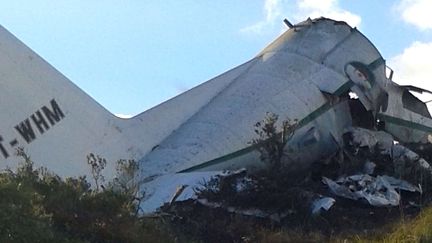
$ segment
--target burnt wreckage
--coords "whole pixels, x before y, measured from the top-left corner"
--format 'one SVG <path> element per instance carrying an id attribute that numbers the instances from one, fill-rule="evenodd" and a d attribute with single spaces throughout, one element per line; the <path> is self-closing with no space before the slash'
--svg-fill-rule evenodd
<path id="1" fill-rule="evenodd" d="M 227 170 L 233 171 L 243 168 L 252 171 L 265 167 L 255 144 L 249 143 L 258 137 L 253 128 L 268 112 L 278 115 L 281 123 L 285 118 L 296 122 L 296 128 L 284 147 L 284 155 L 281 161 L 292 171 L 310 169 L 314 162 L 330 157 L 348 146 L 354 152 L 367 150 L 382 153 L 430 172 L 429 164 L 403 145 L 409 144 L 413 148 L 428 148 L 432 139 L 432 119 L 425 104 L 411 93 L 430 91 L 411 86 L 401 86 L 392 81 L 392 70 L 387 77 L 385 61 L 373 44 L 361 33 L 344 22 L 321 18 L 302 22 L 294 25 L 288 22 L 289 29 L 250 60 L 202 84 L 129 119 L 118 118 L 106 110 L 5 29 L 0 26 L 0 104 L 3 115 L 0 124 L 0 168 L 15 168 L 20 160 L 13 152 L 22 146 L 35 162 L 35 166 L 43 166 L 62 176 L 90 175 L 85 158 L 90 153 L 101 155 L 108 161 L 104 173 L 106 179 L 113 179 L 117 160 L 132 159 L 138 162 L 139 168 L 134 180 L 140 192 L 145 192 L 142 208 L 151 208 L 169 200 L 178 185 L 184 185 L 179 200 L 193 193 L 192 186 L 206 178 Z M 403 183 L 384 177 L 379 179 L 366 177 L 349 178 L 357 184 L 380 184 L 387 188 Z M 336 191 L 342 190 L 349 182 L 334 178 L 324 181 Z M 388 201 L 392 206 L 396 202 L 393 194 Z"/>
<path id="2" fill-rule="evenodd" d="M 393 71 L 385 65 L 385 61 L 376 48 L 364 35 L 344 22 L 323 18 L 313 20 L 309 19 L 296 25 L 289 24 L 290 29 L 283 34 L 250 61 L 240 66 L 247 65 L 240 73 L 235 75 L 223 90 L 181 127 L 191 133 L 188 135 L 181 132 L 175 133 L 141 160 L 142 170 L 140 178 L 154 178 L 159 175 L 149 175 L 157 161 L 166 161 L 166 166 L 158 167 L 166 172 L 172 172 L 173 167 L 180 166 L 178 180 L 170 176 L 170 183 L 184 186 L 194 180 L 184 180 L 185 173 L 201 179 L 199 172 L 246 168 L 251 171 L 263 166 L 262 162 L 258 162 L 256 146 L 245 146 L 254 136 L 253 132 L 244 132 L 245 124 L 261 120 L 266 111 L 297 121 L 295 131 L 285 146 L 285 153 L 282 160 L 293 170 L 309 169 L 312 163 L 329 157 L 349 147 L 351 155 L 355 155 L 361 150 L 373 155 L 380 154 L 389 157 L 394 161 L 405 162 L 419 170 L 432 175 L 432 171 L 428 162 L 401 144 L 429 145 L 432 141 L 432 119 L 425 103 L 411 93 L 431 92 L 421 88 L 410 86 L 401 86 L 392 81 Z M 376 163 L 365 159 L 365 166 L 369 170 L 359 171 L 355 175 L 338 178 L 334 180 L 324 177 L 322 182 L 327 184 L 333 194 L 356 200 L 361 199 L 375 206 L 399 205 L 400 196 L 396 190 L 403 190 L 419 193 L 423 191 L 416 180 L 409 182 L 387 175 L 372 176 Z M 213 159 L 195 164 L 191 163 L 203 153 L 210 151 L 211 143 L 202 138 L 211 137 L 217 140 L 216 146 L 224 141 L 228 145 L 233 131 L 240 131 L 243 135 L 233 147 L 238 149 Z M 152 196 L 159 197 L 159 193 L 152 194 L 153 189 L 167 186 L 163 181 L 167 177 L 162 175 L 159 180 L 142 183 L 142 189 L 148 193 L 148 199 L 152 203 Z M 335 201 L 331 199 L 323 198 L 327 208 Z M 221 125 L 223 120 L 224 125 L 221 130 L 215 130 L 214 125 Z M 229 77 L 229 72 L 217 78 Z M 186 138 L 188 145 L 180 146 L 184 142 Z M 199 123 L 211 119 L 207 124 Z M 194 126 L 194 131 L 186 128 Z"/>

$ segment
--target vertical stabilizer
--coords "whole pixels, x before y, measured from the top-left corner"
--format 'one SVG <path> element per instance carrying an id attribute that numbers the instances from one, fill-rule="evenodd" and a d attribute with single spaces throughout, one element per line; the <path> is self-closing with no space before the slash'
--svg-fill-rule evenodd
<path id="1" fill-rule="evenodd" d="M 23 44 L 4 28 L 0 26 L 0 110 L 1 114 L 0 127 L 0 162 L 1 168 L 10 167 L 14 168 L 19 160 L 15 155 L 16 148 L 23 147 L 35 162 L 37 166 L 44 166 L 64 176 L 88 174 L 89 169 L 86 160 L 86 155 L 90 153 L 96 153 L 113 160 L 120 158 L 128 158 L 127 149 L 127 144 L 123 143 L 122 132 L 118 124 L 121 120 L 111 114 L 30 49 Z M 113 167 L 112 163 L 108 167 Z"/>

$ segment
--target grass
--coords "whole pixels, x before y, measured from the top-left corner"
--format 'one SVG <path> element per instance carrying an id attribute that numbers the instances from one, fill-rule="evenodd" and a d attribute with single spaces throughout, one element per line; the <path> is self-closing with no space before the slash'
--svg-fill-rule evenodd
<path id="1" fill-rule="evenodd" d="M 348 235 L 343 232 L 336 235 L 332 235 L 328 236 L 316 231 L 312 232 L 304 232 L 301 230 L 271 230 L 263 228 L 257 231 L 254 242 L 270 242 L 274 243 L 291 242 L 355 242 L 359 243 L 374 242 L 390 243 L 425 242 L 432 242 L 432 207 L 427 207 L 418 216 L 412 219 L 401 218 L 399 221 L 394 222 L 390 222 L 371 234 L 366 233 L 348 234 Z"/>
<path id="2" fill-rule="evenodd" d="M 432 207 L 428 207 L 421 212 L 416 218 L 409 220 L 404 220 L 402 219 L 396 227 L 382 238 L 376 239 L 382 242 L 432 242 Z"/>

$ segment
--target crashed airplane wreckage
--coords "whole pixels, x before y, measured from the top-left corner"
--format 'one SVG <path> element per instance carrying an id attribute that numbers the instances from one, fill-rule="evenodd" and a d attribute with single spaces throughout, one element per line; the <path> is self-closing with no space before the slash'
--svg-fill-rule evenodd
<path id="1" fill-rule="evenodd" d="M 386 131 L 402 143 L 429 143 L 432 139 L 432 120 L 425 104 L 414 96 L 411 91 L 424 92 L 425 90 L 409 86 L 399 86 L 386 76 L 385 61 L 373 44 L 356 29 L 342 22 L 324 18 L 319 18 L 294 25 L 251 60 L 229 71 L 130 119 L 120 119 L 111 114 L 93 100 L 6 30 L 0 27 L 0 75 L 2 117 L 0 135 L 0 149 L 1 167 L 15 167 L 19 159 L 13 154 L 16 148 L 23 147 L 38 166 L 44 166 L 63 176 L 74 176 L 90 173 L 85 158 L 90 153 L 98 154 L 109 160 L 105 173 L 108 178 L 114 175 L 115 162 L 119 159 L 134 159 L 139 162 L 139 171 L 135 181 L 148 197 L 146 203 L 153 206 L 167 200 L 179 184 L 191 184 L 224 170 L 235 170 L 241 168 L 256 170 L 266 165 L 260 161 L 256 147 L 248 144 L 256 135 L 253 130 L 254 124 L 262 119 L 267 112 L 298 121 L 296 130 L 286 146 L 287 159 L 293 169 L 307 169 L 313 161 L 330 156 L 344 145 L 343 134 L 353 126 Z M 349 93 L 354 93 L 359 99 L 351 99 Z"/>

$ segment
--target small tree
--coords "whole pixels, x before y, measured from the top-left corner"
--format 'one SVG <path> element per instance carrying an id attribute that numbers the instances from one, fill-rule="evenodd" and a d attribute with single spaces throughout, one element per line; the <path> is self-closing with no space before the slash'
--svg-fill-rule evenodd
<path id="1" fill-rule="evenodd" d="M 98 155 L 94 155 L 93 153 L 89 153 L 91 154 L 87 155 L 87 163 L 91 166 L 91 170 L 92 176 L 95 182 L 97 192 L 98 191 L 101 185 L 99 184 L 104 182 L 104 177 L 102 174 L 102 172 L 106 165 L 107 164 L 106 159 L 103 158 Z"/>
<path id="2" fill-rule="evenodd" d="M 144 192 L 139 192 L 139 188 L 135 178 L 138 171 L 138 163 L 134 160 L 131 159 L 129 160 L 122 159 L 117 161 L 116 170 L 116 175 L 109 187 L 128 198 L 129 203 L 128 206 L 133 209 L 134 207 L 135 215 L 138 215 L 140 209 L 139 206 L 141 201 L 144 197 Z"/>
<path id="3" fill-rule="evenodd" d="M 138 164 L 135 160 L 131 160 L 121 159 L 117 161 L 116 170 L 116 176 L 113 181 L 113 185 L 115 188 L 119 188 L 122 192 L 126 193 L 133 194 L 137 192 L 137 186 L 133 181 L 138 171 Z"/>
<path id="4" fill-rule="evenodd" d="M 258 138 L 252 140 L 251 144 L 255 145 L 260 154 L 260 159 L 269 165 L 271 170 L 278 171 L 281 167 L 283 158 L 285 154 L 284 148 L 293 135 L 297 127 L 297 119 L 293 120 L 287 119 L 283 121 L 280 129 L 278 129 L 277 124 L 279 116 L 275 114 L 268 112 L 263 120 L 255 124 L 255 128 L 254 132 L 258 135 Z"/>

